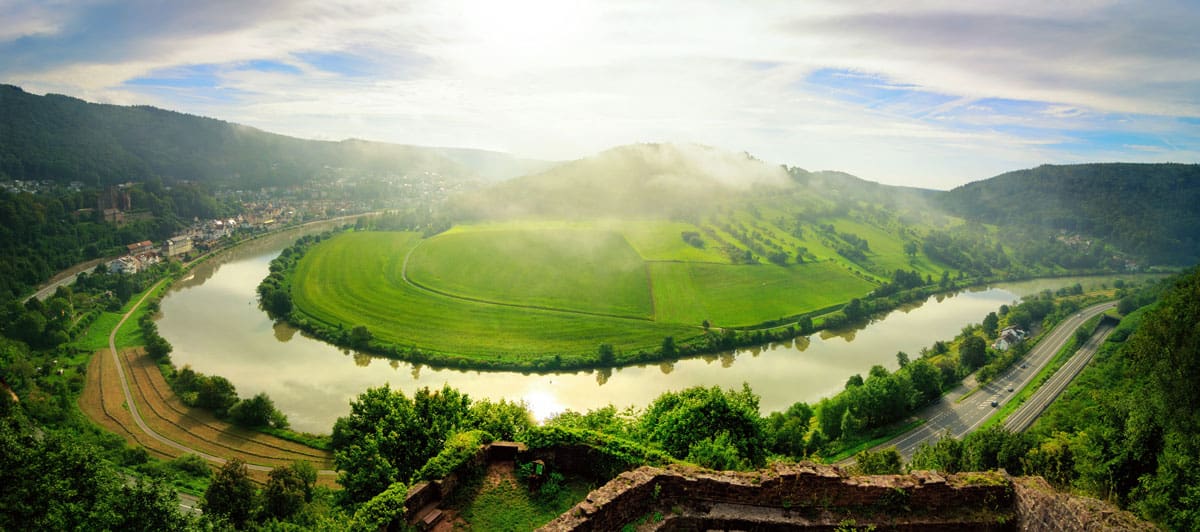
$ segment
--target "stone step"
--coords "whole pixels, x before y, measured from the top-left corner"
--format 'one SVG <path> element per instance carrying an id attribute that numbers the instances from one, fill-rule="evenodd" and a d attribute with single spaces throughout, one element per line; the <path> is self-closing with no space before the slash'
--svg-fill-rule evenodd
<path id="1" fill-rule="evenodd" d="M 440 521 L 443 516 L 442 510 L 438 508 L 438 503 L 431 503 L 417 512 L 414 524 L 421 530 L 430 530 Z"/>

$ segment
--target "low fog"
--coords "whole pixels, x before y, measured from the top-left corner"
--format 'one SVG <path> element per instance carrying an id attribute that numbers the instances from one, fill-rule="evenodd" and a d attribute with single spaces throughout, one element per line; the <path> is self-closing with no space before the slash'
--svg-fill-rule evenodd
<path id="1" fill-rule="evenodd" d="M 695 144 L 635 144 L 609 149 L 594 156 L 562 164 L 540 173 L 520 177 L 456 199 L 455 204 L 465 218 L 572 217 L 661 217 L 676 218 L 737 198 L 740 194 L 759 187 L 789 187 L 792 182 L 783 167 L 759 160 L 745 153 L 732 152 Z"/>

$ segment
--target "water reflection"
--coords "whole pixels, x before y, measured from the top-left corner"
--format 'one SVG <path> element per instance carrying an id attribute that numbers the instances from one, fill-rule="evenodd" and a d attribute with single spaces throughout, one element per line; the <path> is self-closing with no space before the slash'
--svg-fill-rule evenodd
<path id="1" fill-rule="evenodd" d="M 385 383 L 409 393 L 422 386 L 439 387 L 446 383 L 476 398 L 524 400 L 540 419 L 564 409 L 584 410 L 608 404 L 643 407 L 663 392 L 693 385 L 734 387 L 748 382 L 759 395 L 763 411 L 782 410 L 797 401 L 814 401 L 838 391 L 849 375 L 866 372 L 875 363 L 895 370 L 897 350 L 915 354 L 935 340 L 952 337 L 966 324 L 978 322 L 989 312 L 1028 293 L 1074 284 L 1080 279 L 1059 279 L 972 290 L 952 297 L 940 296 L 901 309 L 866 326 L 738 351 L 611 370 L 548 374 L 528 374 L 439 368 L 375 357 L 340 349 L 270 321 L 255 302 L 255 286 L 268 272 L 268 263 L 296 234 L 260 240 L 226 252 L 197 268 L 193 277 L 177 284 L 162 302 L 161 333 L 175 348 L 172 357 L 178 366 L 189 364 L 198 371 L 225 376 L 235 384 L 243 397 L 266 391 L 299 431 L 328 432 L 336 418 L 347 413 L 349 401 L 367 388 Z"/>
<path id="2" fill-rule="evenodd" d="M 285 343 L 291 340 L 298 330 L 285 322 L 278 322 L 273 325 L 274 336 L 280 343 Z"/>

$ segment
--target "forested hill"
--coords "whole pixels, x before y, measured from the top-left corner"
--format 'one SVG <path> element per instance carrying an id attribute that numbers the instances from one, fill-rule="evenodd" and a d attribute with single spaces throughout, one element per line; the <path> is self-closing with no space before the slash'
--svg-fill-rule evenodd
<path id="1" fill-rule="evenodd" d="M 236 124 L 144 106 L 121 106 L 91 103 L 62 95 L 37 96 L 12 85 L 0 85 L 0 179 L 80 181 L 90 185 L 142 180 L 149 177 L 203 181 L 225 180 L 248 186 L 288 184 L 312 178 L 338 167 L 359 172 L 403 173 L 436 172 L 446 177 L 481 178 L 500 178 L 523 174 L 540 163 L 516 159 L 506 154 L 476 150 L 419 147 L 353 140 L 337 142 L 306 140 L 279 135 Z"/>
<path id="2" fill-rule="evenodd" d="M 1200 164 L 1151 164 L 1107 163 L 1072 165 L 1044 165 L 1036 168 L 1006 173 L 993 178 L 965 185 L 938 196 L 938 201 L 946 210 L 967 218 L 1000 225 L 1028 225 L 1098 237 L 1112 243 L 1133 254 L 1148 257 L 1152 262 L 1185 265 L 1200 262 Z"/>

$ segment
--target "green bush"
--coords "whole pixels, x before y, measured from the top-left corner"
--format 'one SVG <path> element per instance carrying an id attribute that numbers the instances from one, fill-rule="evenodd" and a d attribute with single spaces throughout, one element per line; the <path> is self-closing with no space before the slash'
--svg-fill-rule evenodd
<path id="1" fill-rule="evenodd" d="M 593 453 L 589 458 L 590 473 L 598 478 L 609 479 L 622 472 L 644 465 L 664 465 L 676 462 L 672 457 L 662 451 L 650 448 L 638 443 L 587 429 L 569 428 L 554 426 L 535 427 L 526 433 L 525 442 L 531 450 L 542 449 L 559 446 L 586 446 L 591 448 Z"/>
<path id="2" fill-rule="evenodd" d="M 494 440 L 491 434 L 479 429 L 455 434 L 448 438 L 442 451 L 429 460 L 417 473 L 415 477 L 416 480 L 430 480 L 441 479 L 461 468 L 474 457 L 482 445 L 489 443 Z"/>

